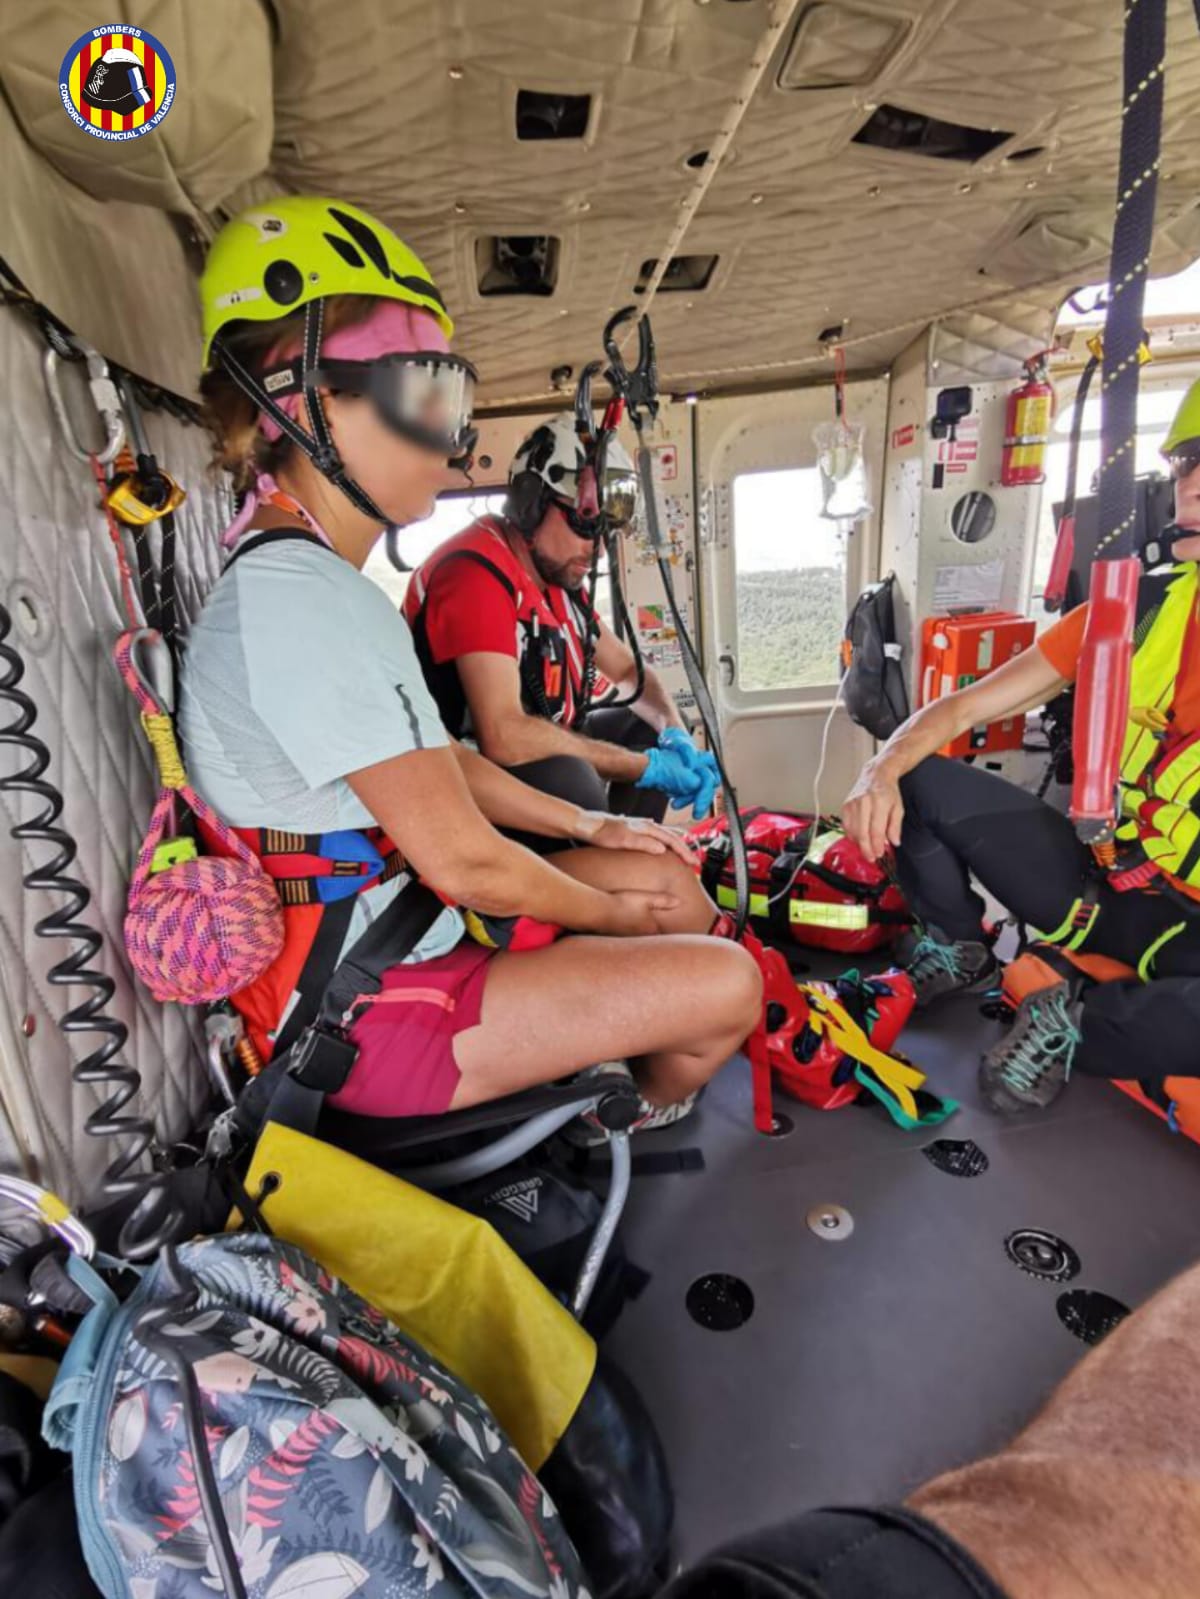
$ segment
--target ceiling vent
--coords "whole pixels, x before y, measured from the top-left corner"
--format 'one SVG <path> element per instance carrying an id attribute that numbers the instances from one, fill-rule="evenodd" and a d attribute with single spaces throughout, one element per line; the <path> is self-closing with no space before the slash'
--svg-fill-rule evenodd
<path id="1" fill-rule="evenodd" d="M 777 78 L 778 88 L 787 91 L 831 89 L 868 84 L 878 76 L 906 38 L 912 25 L 909 19 L 884 15 L 876 10 L 825 0 L 815 0 L 802 8 Z"/>
<path id="2" fill-rule="evenodd" d="M 484 297 L 517 296 L 547 297 L 553 294 L 558 277 L 561 242 L 557 237 L 534 235 L 481 237 L 476 243 L 476 263 L 479 292 Z"/>
<path id="3" fill-rule="evenodd" d="M 879 106 L 853 137 L 853 142 L 870 148 L 941 161 L 968 163 L 980 160 L 1014 136 L 1008 131 L 978 128 L 943 120 L 918 112 L 884 104 Z"/>
<path id="4" fill-rule="evenodd" d="M 591 116 L 592 96 L 525 90 L 519 90 L 516 101 L 516 130 L 518 141 L 577 140 L 585 137 Z"/>
<path id="5" fill-rule="evenodd" d="M 711 280 L 719 259 L 717 254 L 675 256 L 671 259 L 657 292 L 662 293 L 679 291 L 696 292 L 704 290 Z M 634 292 L 643 294 L 658 266 L 658 259 L 650 259 L 642 262 Z"/>

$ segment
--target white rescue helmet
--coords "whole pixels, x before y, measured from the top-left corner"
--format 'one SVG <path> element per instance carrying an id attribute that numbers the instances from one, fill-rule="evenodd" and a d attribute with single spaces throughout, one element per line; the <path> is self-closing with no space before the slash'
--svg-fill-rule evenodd
<path id="1" fill-rule="evenodd" d="M 582 536 L 595 536 L 599 531 L 599 512 L 604 512 L 610 525 L 621 526 L 631 520 L 636 506 L 637 480 L 633 462 L 617 437 L 610 435 L 604 440 L 601 480 L 598 487 L 587 448 L 577 432 L 573 414 L 562 413 L 540 424 L 521 442 L 511 464 L 509 474 L 509 515 L 525 533 L 533 534 L 552 502 L 563 510 L 572 529 Z"/>

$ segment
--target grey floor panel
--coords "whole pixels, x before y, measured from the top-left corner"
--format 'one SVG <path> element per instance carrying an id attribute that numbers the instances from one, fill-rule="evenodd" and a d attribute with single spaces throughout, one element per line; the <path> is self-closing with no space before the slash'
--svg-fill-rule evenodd
<path id="1" fill-rule="evenodd" d="M 1082 1265 L 1073 1286 L 1100 1289 L 1133 1307 L 1200 1255 L 1200 1151 L 1105 1083 L 1078 1078 L 1048 1114 L 1000 1123 L 980 1106 L 974 1078 L 980 1053 L 997 1034 L 973 1001 L 956 1001 L 903 1040 L 942 1093 L 962 1099 L 963 1110 L 940 1130 L 904 1134 L 877 1108 L 821 1113 L 778 1100 L 795 1124 L 789 1137 L 764 1140 L 751 1129 L 749 1068 L 736 1060 L 714 1082 L 693 1119 L 638 1144 L 643 1149 L 703 1148 L 705 1172 L 637 1179 L 625 1229 L 628 1254 L 654 1275 L 643 1296 L 626 1310 L 607 1347 L 638 1381 L 663 1435 L 678 1497 L 678 1556 L 686 1564 L 721 1540 L 821 1503 L 897 1500 L 924 1478 L 1004 1443 L 1085 1351 L 1055 1314 L 1061 1287 L 1024 1274 L 1005 1255 L 1004 1238 L 1018 1227 L 1045 1227 L 1074 1246 Z M 709 1332 L 691 1320 L 684 1305 L 690 1284 L 714 1271 L 745 1279 L 755 1296 L 755 1314 L 735 1332 Z M 974 1139 L 990 1158 L 987 1173 L 964 1181 L 937 1171 L 920 1149 L 939 1136 Z M 810 1207 L 830 1201 L 849 1209 L 855 1233 L 844 1243 L 823 1242 L 804 1223 Z"/>

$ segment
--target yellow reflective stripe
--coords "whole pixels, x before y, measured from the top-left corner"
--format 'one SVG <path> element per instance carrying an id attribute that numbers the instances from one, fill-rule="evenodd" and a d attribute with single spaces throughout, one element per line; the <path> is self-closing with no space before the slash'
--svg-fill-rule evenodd
<path id="1" fill-rule="evenodd" d="M 1089 935 L 1098 913 L 1098 905 L 1093 905 L 1090 909 L 1090 913 L 1087 920 L 1080 928 L 1072 939 L 1064 946 L 1068 952 L 1076 951 L 1081 948 Z"/>
<path id="2" fill-rule="evenodd" d="M 1166 931 L 1147 948 L 1138 963 L 1137 976 L 1144 982 L 1150 981 L 1152 966 L 1161 949 L 1171 940 L 1186 928 L 1187 922 L 1180 922 Z"/>
<path id="3" fill-rule="evenodd" d="M 1167 711 L 1172 703 L 1188 622 L 1197 596 L 1197 568 L 1188 562 L 1168 588 L 1158 615 L 1147 636 L 1134 654 L 1131 671 L 1130 706 L 1145 712 L 1153 710 Z M 1131 716 L 1127 724 L 1120 765 L 1121 779 L 1133 787 L 1159 750 L 1159 741 Z"/>
<path id="4" fill-rule="evenodd" d="M 789 920 L 790 924 L 845 930 L 861 930 L 870 926 L 870 908 L 864 905 L 827 903 L 794 899 L 789 906 Z M 770 913 L 770 898 L 764 893 L 752 893 L 749 898 L 749 915 L 764 920 Z M 717 905 L 728 910 L 736 907 L 736 891 L 721 883 L 716 890 Z"/>
<path id="5" fill-rule="evenodd" d="M 797 900 L 792 902 L 789 911 L 790 923 L 812 926 L 848 930 L 860 930 L 870 926 L 870 915 L 869 906 Z"/>
<path id="6" fill-rule="evenodd" d="M 1057 944 L 1072 930 L 1076 911 L 1081 902 L 1077 899 L 1059 927 L 1052 931 L 1038 931 L 1038 942 Z"/>
<path id="7" fill-rule="evenodd" d="M 1077 897 L 1062 924 L 1052 932 L 1038 933 L 1038 941 L 1056 945 L 1062 943 L 1067 951 L 1076 951 L 1082 946 L 1094 925 L 1099 908 L 1097 904 L 1085 907 L 1085 902 Z M 1088 913 L 1086 921 L 1077 926 L 1077 919 L 1081 911 L 1086 909 Z"/>
<path id="8" fill-rule="evenodd" d="M 769 913 L 769 902 L 767 894 L 751 893 L 749 897 L 749 915 L 758 918 L 766 918 Z M 719 906 L 728 909 L 736 909 L 737 901 L 736 889 L 720 884 L 717 889 L 716 899 Z"/>

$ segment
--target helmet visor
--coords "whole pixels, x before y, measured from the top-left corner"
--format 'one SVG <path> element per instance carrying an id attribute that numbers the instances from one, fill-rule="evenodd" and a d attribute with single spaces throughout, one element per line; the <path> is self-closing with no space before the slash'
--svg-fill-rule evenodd
<path id="1" fill-rule="evenodd" d="M 479 434 L 471 425 L 477 378 L 473 365 L 454 355 L 432 352 L 411 354 L 391 354 L 369 362 L 323 360 L 313 374 L 315 382 L 324 388 L 368 395 L 386 424 L 401 436 L 449 458 L 458 460 L 470 454 Z"/>
<path id="2" fill-rule="evenodd" d="M 550 487 L 561 508 L 573 512 L 567 519 L 573 530 L 583 537 L 599 537 L 601 517 L 609 527 L 625 527 L 632 519 L 637 506 L 638 482 L 635 473 L 626 465 L 604 466 L 602 446 L 590 460 L 578 470 L 560 472 Z"/>
<path id="3" fill-rule="evenodd" d="M 1171 479 L 1177 482 L 1189 476 L 1200 464 L 1200 438 L 1194 438 L 1182 442 L 1165 454 Z"/>
<path id="4" fill-rule="evenodd" d="M 612 526 L 626 526 L 632 521 L 637 507 L 638 491 L 638 481 L 635 473 L 622 468 L 609 470 L 604 473 L 602 504 L 606 516 Z"/>

